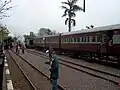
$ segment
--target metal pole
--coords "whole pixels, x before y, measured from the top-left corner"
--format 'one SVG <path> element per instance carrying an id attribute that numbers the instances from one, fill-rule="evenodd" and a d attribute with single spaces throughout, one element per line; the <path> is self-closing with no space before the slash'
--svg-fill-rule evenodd
<path id="1" fill-rule="evenodd" d="M 83 12 L 85 12 L 85 0 L 83 2 Z"/>

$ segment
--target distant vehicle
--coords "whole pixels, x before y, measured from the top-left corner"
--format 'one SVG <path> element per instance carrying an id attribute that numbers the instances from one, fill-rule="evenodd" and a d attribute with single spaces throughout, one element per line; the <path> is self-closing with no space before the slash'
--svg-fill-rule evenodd
<path id="1" fill-rule="evenodd" d="M 33 44 L 30 46 L 41 49 L 43 48 L 47 48 L 46 49 L 50 46 L 52 46 L 53 49 L 61 53 L 67 54 L 71 54 L 77 56 L 85 56 L 91 58 L 98 58 L 100 60 L 105 58 L 108 59 L 110 59 L 111 55 L 113 59 L 114 56 L 116 62 L 120 63 L 120 24 L 115 24 L 117 25 L 112 25 L 108 26 L 93 28 L 89 29 L 85 29 L 77 31 L 70 32 L 58 34 L 59 35 L 50 35 L 43 37 L 37 37 L 33 40 Z"/>

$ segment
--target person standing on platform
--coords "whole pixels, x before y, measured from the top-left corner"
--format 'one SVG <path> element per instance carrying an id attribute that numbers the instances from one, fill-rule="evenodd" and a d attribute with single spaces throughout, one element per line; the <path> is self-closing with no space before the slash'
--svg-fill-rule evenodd
<path id="1" fill-rule="evenodd" d="M 22 52 L 24 55 L 24 50 L 25 48 L 23 44 L 21 46 Z"/>
<path id="2" fill-rule="evenodd" d="M 16 53 L 18 53 L 18 44 L 16 44 Z"/>
<path id="3" fill-rule="evenodd" d="M 20 54 L 20 46 L 18 45 L 17 55 L 18 54 Z"/>
<path id="4" fill-rule="evenodd" d="M 0 49 L 0 59 L 1 57 L 4 61 L 5 55 L 2 49 Z"/>
<path id="5" fill-rule="evenodd" d="M 52 60 L 51 58 L 52 63 L 51 64 L 50 70 L 51 74 L 50 72 L 50 77 L 52 85 L 52 90 L 58 90 L 58 86 L 57 82 L 59 77 L 59 59 L 57 55 L 56 55 L 54 51 L 51 55 L 52 55 Z"/>

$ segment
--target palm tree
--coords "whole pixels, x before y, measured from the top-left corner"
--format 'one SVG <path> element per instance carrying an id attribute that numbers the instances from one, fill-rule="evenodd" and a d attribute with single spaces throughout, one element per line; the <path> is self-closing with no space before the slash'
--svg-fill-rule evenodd
<path id="1" fill-rule="evenodd" d="M 68 6 L 61 6 L 63 10 L 64 9 L 65 9 L 64 13 L 62 17 L 68 16 L 65 21 L 65 25 L 67 25 L 68 22 L 69 33 L 71 30 L 71 25 L 75 26 L 76 24 L 75 19 L 72 19 L 76 16 L 75 12 L 82 10 L 84 10 L 82 8 L 77 5 L 76 4 L 78 0 L 67 0 L 67 2 L 63 2 L 61 3 Z"/>

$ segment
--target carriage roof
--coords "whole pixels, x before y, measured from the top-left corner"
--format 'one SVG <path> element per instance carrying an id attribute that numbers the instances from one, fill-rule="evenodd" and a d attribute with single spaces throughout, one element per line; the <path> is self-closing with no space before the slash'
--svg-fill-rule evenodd
<path id="1" fill-rule="evenodd" d="M 40 36 L 35 37 L 37 38 L 43 38 L 52 37 L 59 36 L 59 34 L 54 34 L 56 35 L 52 35 Z"/>
<path id="2" fill-rule="evenodd" d="M 87 29 L 77 30 L 79 31 L 75 31 L 63 33 L 62 32 L 61 35 L 68 35 L 75 34 L 86 33 L 99 32 L 105 31 L 116 30 L 120 30 L 120 24 L 114 24 L 116 25 L 111 25 L 107 26 L 99 27 Z M 35 37 L 37 38 L 45 38 L 50 37 L 59 36 L 60 34 L 56 34 L 54 35 L 40 36 Z"/>
<path id="3" fill-rule="evenodd" d="M 114 30 L 118 30 L 119 29 L 120 31 L 120 24 L 115 24 L 117 25 L 112 25 L 100 27 L 92 28 L 88 29 L 84 29 L 76 31 L 69 32 L 63 33 L 61 34 L 64 35 L 77 34 L 84 33 L 88 33 L 92 32 L 90 33 L 95 32 L 107 31 Z"/>

